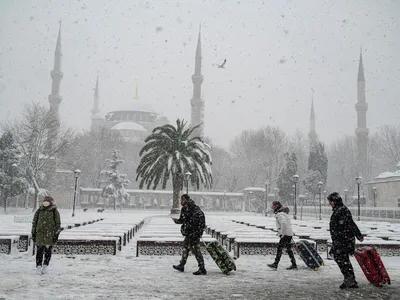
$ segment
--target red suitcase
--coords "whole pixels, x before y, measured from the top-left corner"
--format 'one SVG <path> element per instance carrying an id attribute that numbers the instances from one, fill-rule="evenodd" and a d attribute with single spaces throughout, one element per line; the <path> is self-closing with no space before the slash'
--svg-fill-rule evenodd
<path id="1" fill-rule="evenodd" d="M 359 248 L 355 251 L 355 257 L 369 282 L 377 286 L 381 286 L 381 285 L 386 283 L 390 284 L 390 278 L 379 255 L 374 247 L 368 246 L 364 246 Z"/>

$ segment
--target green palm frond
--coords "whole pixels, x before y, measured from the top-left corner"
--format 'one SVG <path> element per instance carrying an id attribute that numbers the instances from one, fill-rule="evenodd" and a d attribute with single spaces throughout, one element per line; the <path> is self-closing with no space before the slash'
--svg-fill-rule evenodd
<path id="1" fill-rule="evenodd" d="M 145 145 L 141 150 L 139 154 L 141 158 L 140 162 L 137 168 L 137 174 L 136 179 L 139 183 L 140 188 L 144 187 L 156 189 L 158 185 L 165 189 L 169 179 L 177 179 L 177 182 L 183 183 L 184 174 L 189 171 L 192 175 L 190 180 L 192 185 L 199 188 L 201 183 L 207 188 L 211 188 L 212 184 L 212 175 L 211 168 L 212 160 L 209 146 L 203 142 L 201 138 L 197 136 L 192 136 L 193 133 L 200 125 L 192 127 L 187 127 L 187 122 L 178 119 L 175 127 L 169 124 L 155 128 L 149 136 L 145 140 Z"/>

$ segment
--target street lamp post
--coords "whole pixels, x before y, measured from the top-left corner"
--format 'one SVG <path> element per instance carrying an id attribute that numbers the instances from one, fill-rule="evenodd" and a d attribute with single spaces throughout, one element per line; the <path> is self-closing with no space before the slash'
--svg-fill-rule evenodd
<path id="1" fill-rule="evenodd" d="M 185 173 L 186 187 L 186 194 L 188 194 L 188 187 L 190 178 L 192 174 L 192 173 L 188 171 Z"/>
<path id="2" fill-rule="evenodd" d="M 264 216 L 267 216 L 268 204 L 268 190 L 269 182 L 268 178 L 265 182 L 265 205 Z"/>
<path id="3" fill-rule="evenodd" d="M 297 217 L 297 183 L 299 179 L 299 175 L 295 174 L 292 178 L 293 178 L 294 186 L 294 215 L 293 217 L 296 221 Z"/>
<path id="4" fill-rule="evenodd" d="M 373 192 L 373 197 L 374 203 L 373 201 L 373 206 L 376 207 L 376 200 L 377 188 L 375 187 L 372 188 Z"/>
<path id="5" fill-rule="evenodd" d="M 223 198 L 224 202 L 223 206 L 224 204 L 224 211 L 226 211 L 226 195 L 227 191 L 225 189 L 224 191 L 224 200 Z"/>
<path id="6" fill-rule="evenodd" d="M 76 200 L 77 194 L 78 179 L 81 172 L 79 169 L 75 169 L 77 170 L 74 170 L 75 183 L 74 188 L 74 193 L 73 206 L 72 217 L 76 216 L 75 215 Z"/>
<path id="7" fill-rule="evenodd" d="M 321 217 L 322 212 L 321 208 L 322 196 L 322 188 L 323 182 L 321 181 L 318 182 L 319 194 L 319 220 L 322 220 L 322 215 Z"/>
<path id="8" fill-rule="evenodd" d="M 348 189 L 345 189 L 344 191 L 345 201 L 345 205 L 347 205 L 347 201 Z"/>
<path id="9" fill-rule="evenodd" d="M 361 176 L 357 176 L 356 178 L 356 182 L 358 187 L 358 221 L 360 221 L 360 185 L 362 181 L 362 177 Z"/>

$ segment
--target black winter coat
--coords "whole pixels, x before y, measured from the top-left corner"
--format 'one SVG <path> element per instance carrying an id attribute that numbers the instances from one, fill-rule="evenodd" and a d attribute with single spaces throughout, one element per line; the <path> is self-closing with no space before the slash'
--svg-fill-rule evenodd
<path id="1" fill-rule="evenodd" d="M 353 220 L 352 215 L 349 209 L 344 205 L 340 205 L 333 208 L 333 212 L 330 219 L 330 232 L 332 240 L 332 250 L 331 250 L 333 254 L 354 254 L 355 248 L 355 236 L 358 239 L 362 239 L 363 237 L 358 227 Z"/>
<path id="2" fill-rule="evenodd" d="M 191 239 L 194 240 L 200 239 L 206 226 L 204 213 L 201 210 L 193 201 L 194 200 L 189 200 L 187 205 L 182 208 L 181 212 L 180 217 L 176 222 L 178 224 L 182 224 L 181 231 L 182 235 Z"/>

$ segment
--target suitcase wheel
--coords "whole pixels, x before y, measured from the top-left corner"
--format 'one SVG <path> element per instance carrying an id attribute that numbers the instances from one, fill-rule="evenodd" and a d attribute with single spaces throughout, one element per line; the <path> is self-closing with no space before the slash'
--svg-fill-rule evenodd
<path id="1" fill-rule="evenodd" d="M 314 271 L 318 271 L 318 268 L 314 268 Z"/>

